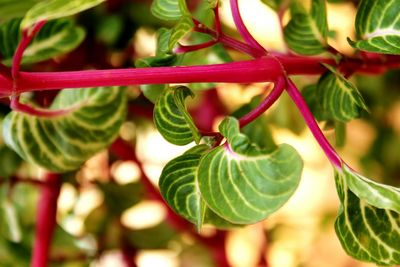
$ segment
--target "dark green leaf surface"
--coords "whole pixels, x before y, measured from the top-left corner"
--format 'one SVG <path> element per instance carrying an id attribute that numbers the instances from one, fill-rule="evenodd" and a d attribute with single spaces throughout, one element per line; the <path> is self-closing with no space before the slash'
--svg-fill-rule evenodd
<path id="1" fill-rule="evenodd" d="M 325 51 L 327 44 L 326 39 L 328 35 L 328 30 L 326 8 L 324 0 L 312 0 L 310 14 L 303 8 L 292 8 L 292 18 L 284 29 L 284 38 L 290 49 L 300 54 L 311 55 L 319 54 Z M 302 5 L 299 3 L 294 3 L 297 5 Z"/>
<path id="2" fill-rule="evenodd" d="M 25 29 L 30 27 L 36 23 L 44 20 L 48 21 L 51 20 L 65 17 L 70 16 L 91 8 L 100 4 L 106 0 L 67 0 L 69 1 L 61 0 L 48 0 L 40 2 L 31 8 L 26 14 L 21 24 L 21 29 Z"/>
<path id="3" fill-rule="evenodd" d="M 22 64 L 29 64 L 46 60 L 73 50 L 82 42 L 85 36 L 85 32 L 82 27 L 78 27 L 70 20 L 62 19 L 49 22 L 42 29 L 25 51 L 22 60 Z M 20 32 L 19 30 L 21 19 L 13 19 L 5 23 L 0 26 L 0 39 L 9 40 L 6 42 L 0 42 L 0 53 L 2 56 L 2 62 L 7 65 L 11 65 L 12 58 L 20 40 Z"/>
<path id="4" fill-rule="evenodd" d="M 400 0 L 387 0 L 383 1 L 369 0 L 362 0 L 359 6 L 356 17 L 355 26 L 358 40 L 354 42 L 350 41 L 350 44 L 356 48 L 367 51 L 372 52 L 392 54 L 400 54 L 400 19 L 399 15 Z"/>
<path id="5" fill-rule="evenodd" d="M 334 119 L 342 122 L 346 122 L 356 118 L 360 117 L 362 110 L 368 110 L 360 93 L 355 86 L 332 68 L 328 66 L 329 72 L 322 76 L 319 81 L 317 87 L 317 98 L 324 111 L 325 111 Z"/>
<path id="6" fill-rule="evenodd" d="M 246 136 L 240 133 L 238 121 L 232 117 L 228 117 L 220 124 L 220 131 L 228 142 L 223 146 L 216 148 L 202 157 L 199 168 L 198 177 L 200 191 L 206 203 L 216 214 L 233 223 L 242 224 L 251 224 L 264 219 L 283 205 L 292 196 L 300 181 L 303 164 L 299 154 L 290 146 L 285 144 L 280 146 L 272 152 L 266 152 L 251 144 Z"/>
<path id="7" fill-rule="evenodd" d="M 196 127 L 190 115 L 186 109 L 184 101 L 189 96 L 193 97 L 194 95 L 189 88 L 182 86 L 178 87 L 174 87 L 164 90 L 162 95 L 159 97 L 154 109 L 154 123 L 161 134 L 168 142 L 178 145 L 185 145 L 193 141 L 197 143 L 200 141 L 201 136 Z"/>
<path id="8" fill-rule="evenodd" d="M 174 159 L 167 164 L 163 170 L 159 181 L 159 185 L 162 196 L 173 210 L 178 214 L 199 227 L 201 227 L 203 219 L 202 210 L 202 200 L 200 192 L 197 185 L 197 171 L 201 156 L 199 153 L 185 153 L 185 154 Z"/>
<path id="9" fill-rule="evenodd" d="M 65 172 L 79 168 L 86 160 L 109 145 L 114 140 L 125 117 L 126 111 L 126 93 L 122 88 L 116 87 L 97 87 L 99 88 L 62 90 L 57 97 L 51 107 L 53 109 L 71 109 L 67 114 L 51 118 L 37 117 L 14 111 L 8 114 L 3 123 L 3 134 L 5 143 L 9 146 L 28 162 L 36 164 L 52 171 Z"/>
<path id="10" fill-rule="evenodd" d="M 158 18 L 165 20 L 177 20 L 183 15 L 189 14 L 189 12 L 186 6 L 186 1 L 184 0 L 154 0 L 152 4 L 151 9 L 152 14 Z"/>
<path id="11" fill-rule="evenodd" d="M 336 232 L 343 247 L 350 256 L 363 261 L 373 262 L 379 265 L 387 266 L 400 264 L 400 190 L 397 188 L 377 183 L 366 178 L 354 172 L 345 165 L 342 170 L 336 173 L 336 182 L 339 196 L 342 206 L 335 224 Z"/>

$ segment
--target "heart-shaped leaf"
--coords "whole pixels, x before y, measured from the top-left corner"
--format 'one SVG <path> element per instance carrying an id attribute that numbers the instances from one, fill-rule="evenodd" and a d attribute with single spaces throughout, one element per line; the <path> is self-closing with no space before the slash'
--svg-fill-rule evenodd
<path id="1" fill-rule="evenodd" d="M 261 150 L 249 142 L 248 138 L 239 132 L 239 123 L 235 118 L 229 117 L 220 124 L 220 132 L 228 140 L 225 145 L 216 148 L 202 157 L 199 168 L 198 177 L 200 191 L 207 205 L 219 216 L 233 223 L 242 224 L 250 224 L 262 220 L 285 204 L 292 195 L 299 184 L 303 165 L 300 156 L 291 146 L 285 144 L 272 151 Z"/>
<path id="2" fill-rule="evenodd" d="M 300 54 L 309 55 L 320 54 L 326 50 L 327 43 L 326 39 L 328 35 L 328 28 L 325 1 L 323 0 L 312 0 L 310 13 L 308 12 L 302 7 L 300 3 L 295 1 L 296 8 L 292 8 L 292 18 L 284 29 L 284 38 L 290 49 Z"/>
<path id="3" fill-rule="evenodd" d="M 64 19 L 51 21 L 45 25 L 24 52 L 22 62 L 22 64 L 30 64 L 46 60 L 73 50 L 82 42 L 85 36 L 85 32 L 82 28 L 75 25 L 72 20 Z M 0 42 L 0 52 L 3 64 L 11 65 L 13 56 L 20 40 L 20 32 L 19 30 L 21 19 L 13 19 L 1 25 L 0 26 L 0 39 L 8 40 L 5 42 Z"/>
<path id="4" fill-rule="evenodd" d="M 349 255 L 357 259 L 374 263 L 385 266 L 400 264 L 400 189 L 374 182 L 354 172 L 345 165 L 343 169 L 336 172 L 336 183 L 339 196 L 341 203 L 341 208 L 337 219 L 335 225 L 336 232 L 343 247 Z"/>
<path id="5" fill-rule="evenodd" d="M 330 70 L 326 74 L 321 77 L 317 86 L 317 98 L 323 109 L 326 112 L 334 119 L 342 122 L 346 122 L 356 118 L 360 117 L 362 111 L 368 109 L 360 93 L 355 86 L 339 73 L 329 66 L 325 66 Z"/>
<path id="6" fill-rule="evenodd" d="M 355 24 L 356 31 L 358 38 L 358 40 L 354 42 L 349 40 L 350 44 L 354 47 L 365 51 L 392 54 L 400 54 L 400 19 L 398 18 L 400 2 L 399 0 L 384 1 L 368 0 L 362 0 L 358 8 Z"/>
<path id="7" fill-rule="evenodd" d="M 204 223 L 210 223 L 217 227 L 222 228 L 232 227 L 233 225 L 212 212 L 206 205 L 203 200 L 198 185 L 197 174 L 201 156 L 209 150 L 208 145 L 199 145 L 189 150 L 182 155 L 169 162 L 164 168 L 160 177 L 159 184 L 160 190 L 163 197 L 172 209 L 178 214 L 196 225 L 199 230 Z"/>
<path id="8" fill-rule="evenodd" d="M 165 89 L 158 99 L 154 109 L 154 122 L 157 128 L 163 137 L 172 144 L 181 145 L 185 145 L 193 141 L 199 143 L 201 136 L 190 115 L 186 109 L 184 101 L 189 96 L 193 97 L 194 95 L 192 91 L 189 88 L 182 86 Z"/>
<path id="9" fill-rule="evenodd" d="M 52 118 L 31 116 L 24 113 L 13 111 L 6 116 L 3 123 L 3 134 L 5 143 L 20 155 L 25 160 L 55 172 L 64 172 L 77 169 L 88 159 L 96 153 L 107 147 L 117 136 L 121 125 L 125 118 L 126 110 L 126 92 L 120 87 L 99 87 L 86 89 L 71 89 L 61 91 L 52 104 L 51 109 L 70 109 L 67 113 Z"/>
<path id="10" fill-rule="evenodd" d="M 26 14 L 21 24 L 21 29 L 26 29 L 30 27 L 36 23 L 44 20 L 47 21 L 70 16 L 91 8 L 100 4 L 106 0 L 67 0 L 69 1 L 61 0 L 46 0 L 38 3 L 31 8 Z"/>

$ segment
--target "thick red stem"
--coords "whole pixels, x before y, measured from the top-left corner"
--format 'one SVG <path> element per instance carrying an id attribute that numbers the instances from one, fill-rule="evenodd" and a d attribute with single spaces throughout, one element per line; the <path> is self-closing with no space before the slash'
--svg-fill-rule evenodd
<path id="1" fill-rule="evenodd" d="M 46 186 L 41 186 L 41 193 L 38 206 L 36 228 L 35 238 L 31 263 L 31 267 L 44 267 L 48 266 L 48 262 L 53 234 L 56 224 L 57 202 L 60 193 L 61 185 L 61 176 L 58 174 L 50 173 L 46 175 Z"/>
<path id="2" fill-rule="evenodd" d="M 282 74 L 282 65 L 289 75 L 306 74 L 320 74 L 327 70 L 320 63 L 334 64 L 334 60 L 321 58 L 309 58 L 297 57 L 279 58 L 281 65 L 276 58 L 268 56 L 251 60 L 213 65 L 168 67 L 125 69 L 97 70 L 58 72 L 43 73 L 41 72 L 20 72 L 18 82 L 18 93 L 42 90 L 52 90 L 63 88 L 75 88 L 105 86 L 120 86 L 146 84 L 181 83 L 204 82 L 248 83 L 275 81 Z M 0 76 L 0 94 L 7 96 L 12 95 L 12 82 Z"/>

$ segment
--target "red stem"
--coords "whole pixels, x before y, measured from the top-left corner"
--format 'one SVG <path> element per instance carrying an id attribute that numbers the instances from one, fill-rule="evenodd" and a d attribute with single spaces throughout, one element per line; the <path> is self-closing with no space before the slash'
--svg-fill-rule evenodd
<path id="1" fill-rule="evenodd" d="M 174 49 L 174 53 L 180 54 L 183 53 L 191 52 L 200 50 L 214 45 L 219 42 L 215 40 L 213 40 L 199 44 L 193 45 L 187 45 L 189 46 L 179 44 L 179 46 Z"/>
<path id="2" fill-rule="evenodd" d="M 244 127 L 253 121 L 267 110 L 275 103 L 282 93 L 284 89 L 286 82 L 285 83 L 285 78 L 281 77 L 275 82 L 274 88 L 272 91 L 259 106 L 241 118 L 239 120 L 239 124 L 241 128 Z"/>
<path id="3" fill-rule="evenodd" d="M 22 34 L 22 38 L 18 45 L 13 57 L 12 68 L 11 72 L 14 80 L 18 78 L 18 76 L 22 59 L 23 54 L 25 50 L 35 36 L 40 30 L 44 25 L 47 21 L 41 21 L 37 23 L 31 28 L 29 29 L 24 29 Z"/>
<path id="4" fill-rule="evenodd" d="M 335 64 L 332 59 L 316 58 L 290 57 L 286 58 L 280 57 L 279 62 L 274 58 L 268 56 L 251 60 L 211 65 L 147 68 L 74 71 L 48 73 L 36 72 L 20 72 L 18 87 L 18 93 L 41 90 L 49 90 L 63 88 L 75 88 L 105 86 L 119 86 L 147 84 L 181 83 L 204 82 L 250 83 L 274 81 L 282 74 L 282 65 L 288 75 L 305 74 L 320 74 L 327 70 L 320 63 Z M 11 93 L 8 80 L 3 84 L 0 76 L 0 92 L 4 95 L 10 95 Z"/>
<path id="5" fill-rule="evenodd" d="M 327 140 L 319 127 L 305 101 L 293 82 L 289 79 L 287 79 L 287 86 L 286 90 L 289 95 L 298 108 L 314 137 L 328 158 L 331 162 L 336 168 L 341 169 L 343 161 L 334 149 Z"/>
<path id="6" fill-rule="evenodd" d="M 41 193 L 39 201 L 37 215 L 36 230 L 31 263 L 31 267 L 44 267 L 48 266 L 48 260 L 50 252 L 51 242 L 56 224 L 57 202 L 60 193 L 61 185 L 61 176 L 58 174 L 50 173 L 46 175 L 46 182 L 47 186 L 43 186 L 41 189 Z"/>
<path id="7" fill-rule="evenodd" d="M 230 4 L 232 13 L 232 16 L 234 20 L 234 22 L 238 31 L 243 38 L 246 43 L 263 53 L 264 55 L 268 54 L 264 47 L 260 45 L 250 33 L 245 25 L 241 16 L 238 4 L 238 0 L 230 0 Z"/>

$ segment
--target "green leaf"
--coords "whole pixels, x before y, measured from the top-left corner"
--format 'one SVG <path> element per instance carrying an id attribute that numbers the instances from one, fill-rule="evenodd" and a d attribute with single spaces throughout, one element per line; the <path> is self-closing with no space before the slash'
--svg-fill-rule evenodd
<path id="1" fill-rule="evenodd" d="M 50 118 L 33 116 L 14 111 L 10 112 L 3 121 L 3 134 L 5 143 L 20 155 L 25 160 L 55 172 L 64 172 L 77 169 L 88 159 L 98 152 L 107 147 L 117 136 L 121 125 L 125 118 L 126 110 L 126 93 L 121 87 L 100 87 L 84 89 L 73 89 L 61 91 L 52 104 L 51 109 L 68 109 L 66 114 Z"/>
<path id="2" fill-rule="evenodd" d="M 299 154 L 290 146 L 285 144 L 281 145 L 275 150 L 271 152 L 262 150 L 250 143 L 247 137 L 239 132 L 239 122 L 235 119 L 229 116 L 220 124 L 220 132 L 227 140 L 224 146 L 217 147 L 202 157 L 199 168 L 198 177 L 200 192 L 207 205 L 217 214 L 224 219 L 237 224 L 251 224 L 264 219 L 282 206 L 292 196 L 300 181 L 303 164 Z"/>
<path id="3" fill-rule="evenodd" d="M 364 51 L 391 54 L 400 54 L 400 21 L 398 17 L 400 2 L 400 0 L 381 1 L 371 0 L 362 0 L 358 8 L 355 22 L 355 26 L 358 39 L 354 42 L 349 40 L 350 44 L 354 47 Z"/>
<path id="4" fill-rule="evenodd" d="M 400 264 L 400 190 L 397 188 L 377 183 L 366 178 L 354 172 L 349 167 L 344 166 L 342 170 L 336 172 L 335 178 L 338 192 L 341 203 L 341 208 L 337 219 L 335 225 L 336 232 L 343 247 L 348 254 L 357 259 L 374 263 L 385 266 Z"/>
<path id="5" fill-rule="evenodd" d="M 167 20 L 179 20 L 182 15 L 186 15 L 190 14 L 190 13 L 186 5 L 186 1 L 184 0 L 153 0 L 152 6 L 151 7 L 151 11 L 154 16 L 160 19 Z"/>
<path id="6" fill-rule="evenodd" d="M 139 59 L 135 61 L 135 65 L 137 68 L 154 67 L 168 66 L 173 65 L 176 61 L 177 58 L 176 55 L 171 55 L 167 54 L 165 55 Z"/>
<path id="7" fill-rule="evenodd" d="M 328 30 L 326 9 L 325 0 L 312 0 L 310 14 L 303 8 L 296 6 L 301 4 L 295 0 L 296 8 L 292 8 L 292 18 L 284 29 L 284 38 L 290 49 L 300 54 L 311 55 L 319 54 L 325 51 L 327 46 L 327 42 Z"/>
<path id="8" fill-rule="evenodd" d="M 281 6 L 284 1 L 285 0 L 261 0 L 261 2 L 265 4 L 271 8 L 272 9 L 276 11 L 280 11 L 279 10 Z"/>
<path id="9" fill-rule="evenodd" d="M 184 101 L 189 96 L 194 97 L 193 93 L 189 88 L 182 86 L 177 87 L 172 87 L 164 90 L 162 95 L 159 97 L 154 109 L 154 122 L 158 130 L 165 139 L 171 143 L 178 145 L 185 145 L 193 141 L 199 144 L 201 136 L 190 115 L 186 109 Z"/>
<path id="10" fill-rule="evenodd" d="M 25 0 L 21 1 L 11 0 L 1 0 L 0 3 L 0 21 L 3 20 L 7 20 L 12 18 L 19 17 L 23 16 L 31 7 L 42 0 Z"/>
<path id="11" fill-rule="evenodd" d="M 143 189 L 141 183 L 130 183 L 121 185 L 114 183 L 99 183 L 97 184 L 103 193 L 104 193 L 105 203 L 110 213 L 119 215 L 129 208 L 133 206 L 138 203 L 142 199 L 143 195 Z"/>
<path id="12" fill-rule="evenodd" d="M 22 61 L 22 64 L 30 64 L 46 60 L 73 50 L 82 42 L 85 36 L 85 32 L 83 28 L 77 26 L 70 20 L 62 19 L 49 22 L 42 29 L 27 48 L 24 53 Z M 7 65 L 11 65 L 13 56 L 20 40 L 19 26 L 21 22 L 21 19 L 14 19 L 5 23 L 0 26 L 0 39 L 4 39 L 9 41 L 0 43 L 0 53 L 2 56 L 2 62 Z"/>
<path id="13" fill-rule="evenodd" d="M 325 66 L 330 70 L 322 76 L 318 82 L 317 89 L 317 98 L 323 109 L 334 119 L 342 122 L 346 122 L 359 117 L 363 110 L 368 111 L 368 109 L 360 93 L 355 86 L 333 68 L 329 66 Z"/>
<path id="14" fill-rule="evenodd" d="M 22 163 L 22 159 L 12 150 L 6 146 L 2 145 L 0 145 L 0 163 L 1 161 L 0 176 L 2 178 L 7 178 L 13 175 L 17 170 L 21 164 Z"/>
<path id="15" fill-rule="evenodd" d="M 40 2 L 32 7 L 26 14 L 21 24 L 21 29 L 26 29 L 30 27 L 36 23 L 44 20 L 48 21 L 51 20 L 65 17 L 70 16 L 91 8 L 100 4 L 106 0 L 71 0 L 67 1 L 63 0 L 48 0 Z"/>
<path id="16" fill-rule="evenodd" d="M 179 20 L 178 22 L 172 30 L 168 46 L 170 51 L 171 50 L 172 50 L 181 38 L 182 38 L 186 35 L 193 29 L 194 25 L 192 18 L 189 16 L 182 16 Z"/>
<path id="17" fill-rule="evenodd" d="M 20 242 L 22 238 L 22 232 L 21 227 L 17 213 L 17 212 L 12 202 L 6 197 L 2 201 L 0 205 L 0 227 L 2 235 L 9 240 L 13 242 Z"/>
<path id="18" fill-rule="evenodd" d="M 169 162 L 164 168 L 160 177 L 159 183 L 160 191 L 163 197 L 172 209 L 178 214 L 196 225 L 199 230 L 204 223 L 208 223 L 225 228 L 232 225 L 212 212 L 205 204 L 199 190 L 197 178 L 197 172 L 201 157 L 210 148 L 206 145 L 199 145 L 189 150 L 185 153 Z"/>

